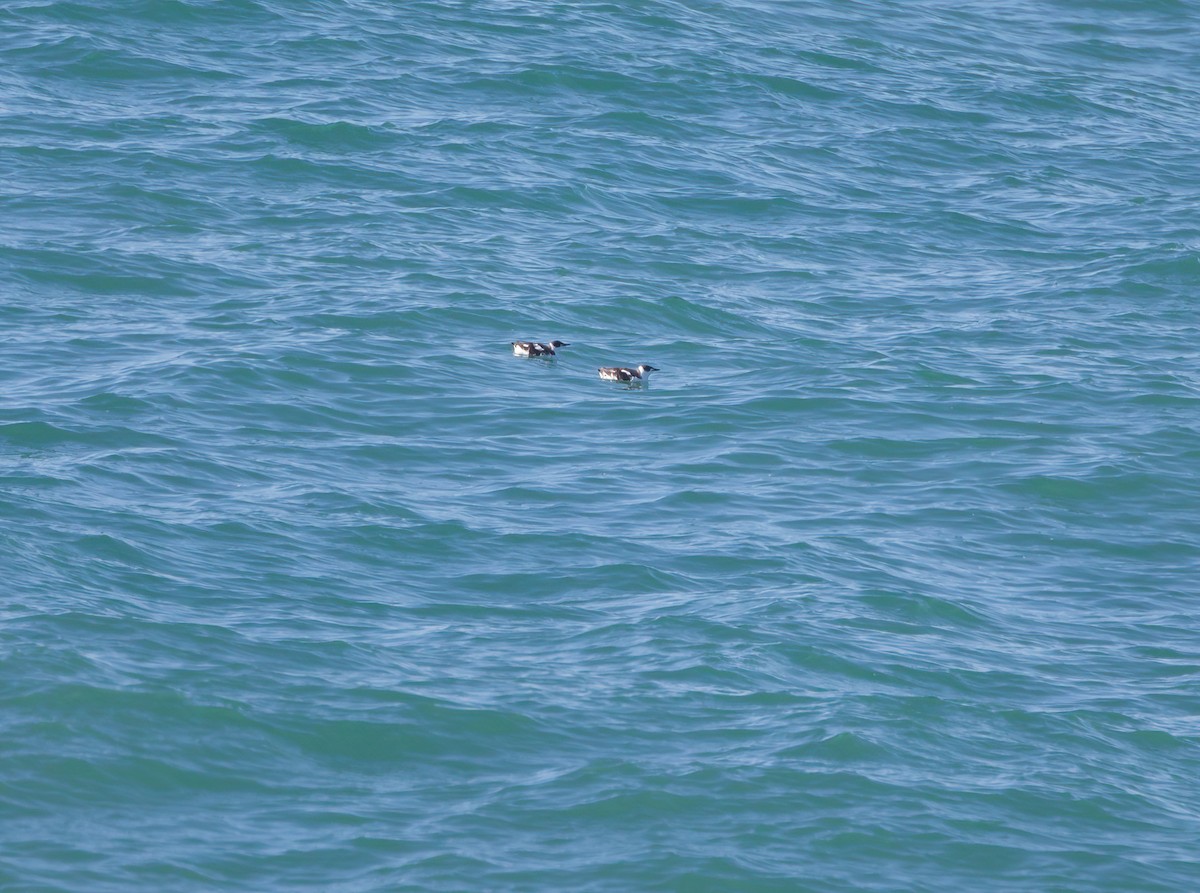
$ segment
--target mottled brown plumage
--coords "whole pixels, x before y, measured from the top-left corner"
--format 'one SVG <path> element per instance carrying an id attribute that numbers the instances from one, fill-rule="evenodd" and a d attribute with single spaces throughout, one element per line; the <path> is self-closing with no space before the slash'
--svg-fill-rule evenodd
<path id="1" fill-rule="evenodd" d="M 511 343 L 514 355 L 525 357 L 551 357 L 556 355 L 556 349 L 569 344 L 558 339 L 547 343 L 526 341 L 515 341 Z"/>
<path id="2" fill-rule="evenodd" d="M 642 381 L 648 381 L 650 373 L 661 370 L 647 364 L 641 364 L 636 367 L 599 367 L 599 376 L 604 380 L 625 382 Z"/>

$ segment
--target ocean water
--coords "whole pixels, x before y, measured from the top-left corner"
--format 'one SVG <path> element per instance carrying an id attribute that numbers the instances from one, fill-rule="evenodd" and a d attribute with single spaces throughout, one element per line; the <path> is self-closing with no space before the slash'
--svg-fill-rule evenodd
<path id="1" fill-rule="evenodd" d="M 6 893 L 169 891 L 929 891 L 1186 891 L 1200 888 L 1200 7 L 1189 0 L 813 3 L 687 0 L 539 3 L 522 0 L 6 0 L 0 7 L 0 883 Z M 646 388 L 602 383 L 596 366 L 645 362 L 663 369 Z M 512 357 L 515 338 L 569 340 L 553 362 Z"/>

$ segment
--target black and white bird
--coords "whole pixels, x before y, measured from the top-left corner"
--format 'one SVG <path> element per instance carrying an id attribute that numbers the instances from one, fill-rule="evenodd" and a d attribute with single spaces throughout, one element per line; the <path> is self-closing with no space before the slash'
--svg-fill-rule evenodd
<path id="1" fill-rule="evenodd" d="M 648 364 L 641 364 L 636 367 L 599 367 L 599 377 L 604 380 L 625 382 L 629 383 L 641 381 L 648 381 L 651 373 L 660 370 Z"/>
<path id="2" fill-rule="evenodd" d="M 565 346 L 569 346 L 569 343 L 559 340 L 555 340 L 547 343 L 527 341 L 512 341 L 513 355 L 523 357 L 552 357 L 556 355 L 556 349 Z"/>

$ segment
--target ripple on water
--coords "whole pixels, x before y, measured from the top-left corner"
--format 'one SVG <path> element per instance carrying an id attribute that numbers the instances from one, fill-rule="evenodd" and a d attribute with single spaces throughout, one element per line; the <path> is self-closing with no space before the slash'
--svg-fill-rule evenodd
<path id="1" fill-rule="evenodd" d="M 895 889 L 1174 891 L 1196 888 L 1196 642 L 1190 585 L 1197 557 L 1196 286 L 1195 18 L 1177 1 L 950 10 L 920 1 L 882 16 L 845 5 L 536 8 L 520 2 L 466 9 L 438 2 L 290 8 L 273 0 L 143 0 L 123 7 L 51 2 L 0 9 L 1 276 L 0 525 L 4 762 L 0 772 L 0 886 L 46 890 Z M 652 386 L 627 390 L 598 381 L 597 366 L 640 362 L 662 367 Z M 517 337 L 571 341 L 553 363 L 511 357 Z"/>

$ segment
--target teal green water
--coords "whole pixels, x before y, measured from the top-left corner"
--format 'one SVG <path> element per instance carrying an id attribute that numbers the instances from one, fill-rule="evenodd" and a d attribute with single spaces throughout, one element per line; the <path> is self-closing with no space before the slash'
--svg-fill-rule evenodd
<path id="1" fill-rule="evenodd" d="M 379 0 L 13 0 L 0 5 L 0 880 L 4 893 L 168 891 L 926 891 L 1183 891 L 1200 889 L 1200 22 L 1195 2 L 1053 0 L 1014 3 L 386 2 Z M 599 381 L 596 366 L 644 362 L 663 370 L 640 390 Z M 513 358 L 515 338 L 571 341 L 553 362 Z"/>

